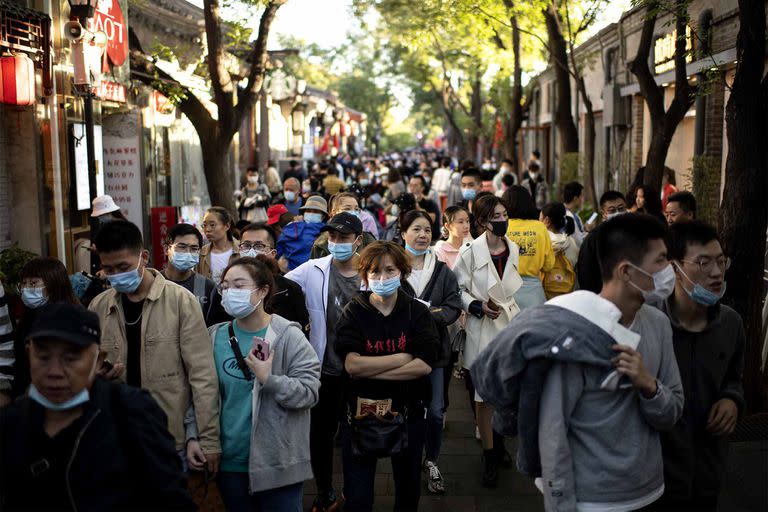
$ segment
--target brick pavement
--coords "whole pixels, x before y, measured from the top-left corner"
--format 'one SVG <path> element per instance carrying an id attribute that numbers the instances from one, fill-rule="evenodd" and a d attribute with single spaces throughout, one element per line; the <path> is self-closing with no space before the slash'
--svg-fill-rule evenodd
<path id="1" fill-rule="evenodd" d="M 453 379 L 449 390 L 450 401 L 439 466 L 444 477 L 447 491 L 444 496 L 429 496 L 424 485 L 419 510 L 426 512 L 535 512 L 543 511 L 542 498 L 530 480 L 512 469 L 500 471 L 499 486 L 495 489 L 484 489 L 480 484 L 482 464 L 480 444 L 474 437 L 474 424 L 463 382 Z M 375 512 L 391 511 L 394 501 L 394 487 L 389 460 L 381 460 L 375 483 Z M 342 488 L 340 449 L 337 448 L 334 463 L 334 485 L 339 493 Z M 316 491 L 312 481 L 305 484 L 305 510 L 309 510 Z M 514 454 L 513 441 L 507 440 L 508 451 Z"/>

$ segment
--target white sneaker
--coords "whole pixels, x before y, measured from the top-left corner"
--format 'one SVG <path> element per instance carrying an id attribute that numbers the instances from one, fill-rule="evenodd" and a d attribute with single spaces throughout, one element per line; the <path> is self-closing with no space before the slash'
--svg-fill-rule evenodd
<path id="1" fill-rule="evenodd" d="M 476 440 L 481 440 L 481 436 L 479 431 L 479 427 L 477 426 L 476 425 L 475 432 L 475 436 Z"/>
<path id="2" fill-rule="evenodd" d="M 427 479 L 427 488 L 430 493 L 437 494 L 444 494 L 445 490 L 444 481 L 440 471 L 436 464 L 430 461 L 425 461 L 423 467 L 424 472 Z"/>

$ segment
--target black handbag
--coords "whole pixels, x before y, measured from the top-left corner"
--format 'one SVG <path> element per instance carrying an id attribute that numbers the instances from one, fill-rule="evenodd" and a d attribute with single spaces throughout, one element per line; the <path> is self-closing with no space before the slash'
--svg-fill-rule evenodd
<path id="1" fill-rule="evenodd" d="M 408 446 L 407 419 L 406 413 L 387 413 L 386 416 L 367 414 L 360 417 L 349 417 L 349 423 L 351 434 L 351 449 L 354 456 L 361 457 L 367 457 L 384 458 L 404 453 Z"/>

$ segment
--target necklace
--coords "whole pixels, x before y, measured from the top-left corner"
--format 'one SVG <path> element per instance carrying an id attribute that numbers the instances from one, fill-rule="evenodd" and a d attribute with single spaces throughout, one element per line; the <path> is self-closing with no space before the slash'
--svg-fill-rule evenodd
<path id="1" fill-rule="evenodd" d="M 128 320 L 124 310 L 125 321 L 125 325 L 130 326 L 136 325 L 141 319 L 143 315 L 143 306 L 142 309 L 140 313 L 136 319 L 134 321 L 130 322 Z"/>

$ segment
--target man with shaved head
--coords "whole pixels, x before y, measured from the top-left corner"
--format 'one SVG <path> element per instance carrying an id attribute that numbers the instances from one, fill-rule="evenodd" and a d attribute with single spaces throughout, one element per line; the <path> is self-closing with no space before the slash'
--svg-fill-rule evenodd
<path id="1" fill-rule="evenodd" d="M 289 212 L 295 215 L 301 215 L 299 210 L 303 204 L 303 200 L 301 194 L 301 184 L 299 180 L 293 177 L 288 177 L 283 184 L 283 193 L 277 197 L 273 204 L 284 204 Z"/>

